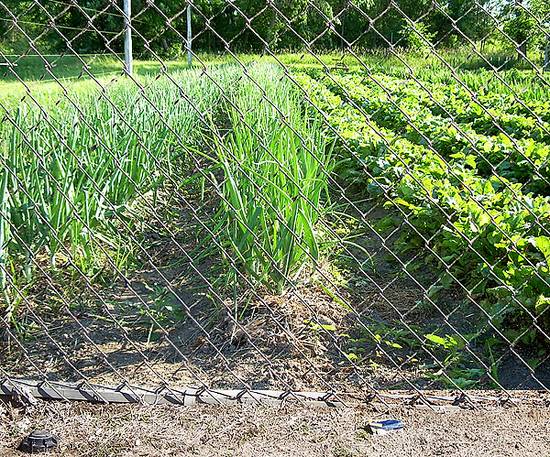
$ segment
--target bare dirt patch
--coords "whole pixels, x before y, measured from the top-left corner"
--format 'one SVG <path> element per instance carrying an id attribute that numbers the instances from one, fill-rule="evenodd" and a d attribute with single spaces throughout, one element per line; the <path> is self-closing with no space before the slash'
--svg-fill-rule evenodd
<path id="1" fill-rule="evenodd" d="M 139 268 L 124 277 L 86 287 L 64 287 L 60 284 L 39 283 L 21 312 L 19 332 L 0 329 L 0 366 L 8 376 L 74 382 L 86 381 L 115 386 L 124 383 L 150 386 L 169 385 L 182 387 L 241 388 L 369 394 L 378 389 L 477 389 L 481 388 L 546 389 L 550 386 L 550 359 L 547 355 L 531 354 L 519 346 L 502 354 L 500 360 L 493 361 L 481 339 L 472 339 L 465 349 L 437 347 L 424 338 L 427 333 L 458 340 L 460 336 L 483 331 L 485 325 L 478 312 L 449 290 L 434 307 L 425 301 L 426 291 L 435 279 L 428 267 L 409 275 L 403 271 L 403 265 L 390 255 L 375 230 L 358 225 L 349 235 L 355 244 L 355 252 L 334 252 L 314 271 L 305 269 L 295 286 L 278 296 L 267 293 L 261 286 L 229 290 L 219 282 L 227 266 L 215 251 L 197 259 L 185 257 L 182 252 L 200 255 L 199 231 L 190 214 L 183 211 L 178 218 L 181 229 L 176 239 L 160 230 L 145 234 L 150 260 L 143 260 Z M 60 304 L 56 294 L 69 289 L 68 306 Z M 375 224 L 386 212 L 373 210 L 371 225 Z M 395 232 L 384 242 L 390 245 L 399 232 Z"/>

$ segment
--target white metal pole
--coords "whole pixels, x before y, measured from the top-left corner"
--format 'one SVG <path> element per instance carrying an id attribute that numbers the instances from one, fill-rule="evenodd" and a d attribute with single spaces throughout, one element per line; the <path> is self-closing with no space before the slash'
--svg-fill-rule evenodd
<path id="1" fill-rule="evenodd" d="M 192 63 L 192 26 L 191 22 L 192 16 L 191 4 L 190 1 L 187 7 L 187 20 L 186 18 L 187 26 L 187 60 L 188 66 L 191 67 Z"/>
<path id="2" fill-rule="evenodd" d="M 131 26 L 131 0 L 124 0 L 125 39 L 125 44 L 124 48 L 125 56 L 125 71 L 127 75 L 132 75 L 133 71 L 132 43 Z"/>

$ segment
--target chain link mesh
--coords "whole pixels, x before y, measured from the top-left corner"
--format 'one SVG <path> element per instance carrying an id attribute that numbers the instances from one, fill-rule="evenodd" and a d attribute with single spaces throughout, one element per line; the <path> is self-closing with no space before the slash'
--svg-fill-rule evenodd
<path id="1" fill-rule="evenodd" d="M 285 399 L 337 402 L 350 400 L 455 401 L 474 405 L 481 400 L 532 398 L 525 390 L 548 392 L 550 385 L 550 202 L 549 198 L 550 110 L 549 83 L 550 11 L 544 2 L 530 1 L 252 1 L 134 1 L 130 19 L 120 1 L 28 0 L 20 2 L 0 0 L 0 112 L 0 250 L 1 388 L 6 392 L 28 387 L 52 397 L 116 401 L 160 395 L 169 402 L 238 400 Z M 124 38 L 129 31 L 133 37 L 134 73 L 125 72 Z M 187 8 L 191 8 L 193 41 L 187 40 Z M 184 60 L 186 50 L 194 56 L 192 69 Z"/>

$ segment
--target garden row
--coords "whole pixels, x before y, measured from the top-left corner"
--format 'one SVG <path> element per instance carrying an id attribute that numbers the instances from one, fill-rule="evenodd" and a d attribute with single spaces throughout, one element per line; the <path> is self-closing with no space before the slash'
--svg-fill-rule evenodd
<path id="1" fill-rule="evenodd" d="M 139 260 L 149 259 L 143 233 L 159 230 L 171 237 L 176 231 L 173 220 L 165 218 L 166 199 L 176 197 L 180 204 L 194 210 L 193 183 L 208 191 L 206 198 L 219 203 L 215 215 L 196 214 L 197 223 L 204 231 L 203 242 L 219 251 L 232 267 L 233 277 L 243 271 L 250 279 L 280 290 L 307 260 L 319 256 L 314 227 L 321 211 L 321 194 L 326 186 L 326 175 L 320 172 L 322 167 L 329 167 L 320 125 L 305 117 L 301 97 L 273 65 L 252 65 L 245 75 L 242 68 L 229 65 L 207 72 L 185 71 L 162 78 L 141 78 L 141 89 L 129 80 L 118 82 L 106 90 L 80 93 L 68 89 L 60 99 L 42 100 L 40 106 L 29 98 L 12 109 L 4 108 L 5 120 L 0 131 L 0 286 L 2 292 L 0 312 L 11 319 L 22 299 L 20 291 L 33 281 L 37 273 L 52 275 L 61 269 L 71 271 L 75 277 L 94 278 L 97 274 L 118 275 Z"/>
<path id="2" fill-rule="evenodd" d="M 421 90 L 417 88 L 415 93 L 398 88 L 398 83 L 386 87 L 383 78 L 369 84 L 362 83 L 355 77 L 332 75 L 326 77 L 325 84 L 349 103 L 360 109 L 379 125 L 396 132 L 414 143 L 427 145 L 447 158 L 467 158 L 470 165 L 478 170 L 481 175 L 488 176 L 496 173 L 515 182 L 522 182 L 527 190 L 546 195 L 550 194 L 550 162 L 550 145 L 535 140 L 524 133 L 517 132 L 518 139 L 503 131 L 494 136 L 485 134 L 482 127 L 473 123 L 458 122 L 456 108 L 450 100 L 438 102 L 437 106 L 440 111 L 446 111 L 447 115 L 433 114 L 434 107 L 419 102 Z M 434 91 L 432 97 L 441 99 L 440 92 Z M 452 123 L 449 114 L 455 118 Z M 471 119 L 476 119 L 474 111 Z"/>
<path id="3" fill-rule="evenodd" d="M 455 138 L 456 146 L 450 138 L 439 144 L 434 136 L 439 130 L 430 130 L 430 113 L 414 104 L 398 103 L 399 108 L 380 94 L 380 90 L 351 78 L 329 76 L 323 78 L 302 73 L 294 76 L 296 82 L 305 89 L 315 111 L 324 115 L 332 133 L 339 141 L 343 153 L 348 155 L 348 167 L 341 175 L 360 183 L 365 192 L 380 197 L 406 220 L 415 237 L 409 238 L 405 249 L 414 251 L 427 246 L 442 270 L 436 288 L 463 287 L 466 296 L 475 297 L 474 303 L 480 301 L 488 315 L 490 325 L 513 341 L 517 338 L 529 342 L 550 331 L 549 263 L 550 259 L 550 198 L 525 191 L 522 182 L 500 165 L 501 157 L 493 155 L 483 148 L 480 154 L 477 148 L 465 149 L 460 138 Z M 401 111 L 405 112 L 421 132 L 439 146 L 430 148 L 417 137 L 418 131 L 407 129 L 408 120 Z M 492 164 L 492 168 L 481 171 L 478 163 L 481 159 Z M 511 167 L 524 167 L 513 160 Z"/>
<path id="4" fill-rule="evenodd" d="M 501 94 L 489 92 L 481 93 L 471 91 L 457 83 L 445 85 L 412 79 L 405 80 L 387 75 L 375 73 L 367 76 L 355 74 L 331 75 L 331 79 L 338 80 L 339 85 L 365 86 L 371 92 L 388 94 L 397 101 L 403 101 L 408 105 L 415 104 L 418 109 L 427 108 L 434 114 L 453 118 L 456 123 L 471 123 L 473 129 L 481 133 L 493 135 L 501 132 L 517 138 L 531 138 L 538 141 L 550 142 L 550 108 L 547 103 L 523 100 L 519 103 L 512 97 L 506 97 Z"/>

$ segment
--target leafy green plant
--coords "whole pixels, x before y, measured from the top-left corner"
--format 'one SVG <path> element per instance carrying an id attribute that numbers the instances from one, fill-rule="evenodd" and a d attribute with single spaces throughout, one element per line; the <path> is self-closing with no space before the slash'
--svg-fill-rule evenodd
<path id="1" fill-rule="evenodd" d="M 464 351 L 465 341 L 458 335 L 446 335 L 442 337 L 436 334 L 426 334 L 425 337 L 429 346 L 437 352 L 443 352 L 441 363 L 444 366 L 434 365 L 439 369 L 428 376 L 443 382 L 450 387 L 471 388 L 479 383 L 480 379 L 485 373 L 484 369 L 468 366 Z"/>
<path id="2" fill-rule="evenodd" d="M 479 136 L 486 160 L 499 165 L 500 176 L 493 170 L 486 176 L 480 171 L 477 158 L 470 157 L 456 132 L 443 140 L 451 150 L 442 156 L 409 135 L 404 129 L 409 121 L 362 77 L 340 79 L 340 85 L 319 76 L 315 79 L 302 73 L 299 80 L 315 103 L 329 115 L 329 121 L 352 155 L 348 164 L 364 174 L 364 188 L 367 193 L 383 198 L 387 207 L 398 208 L 416 230 L 401 246 L 404 250 L 421 248 L 424 239 L 413 234 L 418 233 L 431 240 L 431 249 L 438 253 L 440 260 L 464 286 L 472 288 L 488 311 L 493 324 L 504 329 L 515 329 L 524 342 L 533 342 L 538 337 L 530 325 L 535 315 L 546 329 L 549 325 L 547 292 L 550 281 L 549 260 L 545 254 L 546 241 L 550 228 L 547 216 L 550 212 L 550 200 L 547 196 L 524 192 L 522 183 L 513 183 L 503 175 L 520 180 L 514 173 L 524 174 L 530 180 L 529 164 L 521 160 L 521 154 L 512 155 L 508 162 L 502 162 L 503 156 L 513 154 L 514 148 L 503 142 L 495 149 L 495 138 Z M 429 130 L 429 114 L 405 103 L 404 107 L 413 121 L 433 137 L 439 130 Z M 525 154 L 541 151 L 535 161 L 547 162 L 549 148 L 536 143 L 526 147 Z M 366 120 L 362 111 L 346 103 L 343 88 L 361 105 L 363 111 L 372 112 L 373 119 Z M 395 126 L 396 132 L 383 126 Z M 455 283 L 447 280 L 447 287 Z"/>
<path id="3" fill-rule="evenodd" d="M 139 323 L 146 329 L 147 335 L 147 342 L 158 339 L 163 330 L 176 322 L 185 320 L 186 316 L 182 309 L 177 304 L 177 300 L 173 293 L 159 286 L 155 286 L 151 291 L 151 305 L 138 307 L 138 315 L 141 317 Z"/>

